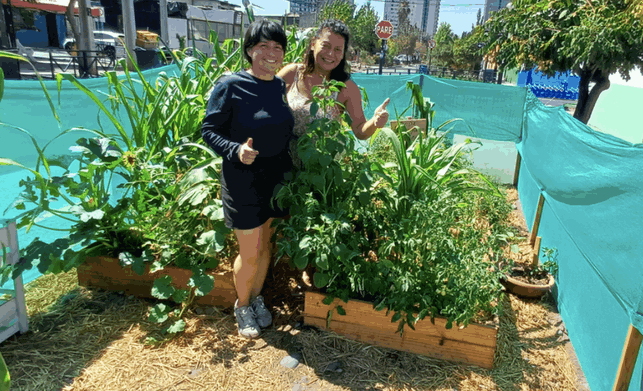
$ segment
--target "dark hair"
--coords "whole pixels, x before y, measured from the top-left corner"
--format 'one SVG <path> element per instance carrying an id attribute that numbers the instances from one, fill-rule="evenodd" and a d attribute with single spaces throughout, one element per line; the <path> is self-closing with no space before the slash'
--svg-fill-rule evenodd
<path id="1" fill-rule="evenodd" d="M 248 54 L 248 51 L 261 41 L 274 41 L 280 44 L 285 52 L 287 45 L 287 36 L 282 26 L 276 22 L 264 19 L 251 23 L 245 34 L 243 48 L 243 54 L 245 59 L 252 64 L 252 60 Z"/>
<path id="2" fill-rule="evenodd" d="M 344 38 L 344 55 L 338 66 L 333 69 L 330 74 L 330 79 L 343 82 L 347 81 L 350 77 L 350 74 L 347 70 L 347 63 L 346 58 L 348 54 L 348 50 L 350 38 L 350 32 L 348 26 L 339 20 L 326 20 L 319 27 L 314 37 L 309 44 L 308 49 L 305 55 L 304 62 L 305 67 L 304 72 L 305 74 L 309 74 L 314 71 L 315 63 L 314 55 L 312 47 L 316 39 L 320 38 L 324 30 L 327 30 Z"/>

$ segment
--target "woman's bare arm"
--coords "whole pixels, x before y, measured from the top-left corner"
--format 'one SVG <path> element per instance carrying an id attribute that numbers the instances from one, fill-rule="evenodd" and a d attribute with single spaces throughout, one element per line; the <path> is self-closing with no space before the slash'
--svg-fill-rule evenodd
<path id="1" fill-rule="evenodd" d="M 300 64 L 293 63 L 289 64 L 280 70 L 277 74 L 277 76 L 283 79 L 286 83 L 286 90 L 289 90 L 291 86 L 294 81 L 296 72 L 297 72 L 299 65 Z"/>
<path id="2" fill-rule="evenodd" d="M 377 129 L 383 127 L 388 121 L 389 115 L 386 108 L 390 100 L 388 97 L 376 110 L 372 118 L 367 121 L 364 114 L 362 106 L 362 99 L 361 92 L 356 84 L 351 79 L 345 83 L 346 85 L 340 96 L 340 101 L 345 107 L 347 112 L 351 118 L 352 122 L 352 130 L 357 139 L 364 140 L 370 138 Z"/>

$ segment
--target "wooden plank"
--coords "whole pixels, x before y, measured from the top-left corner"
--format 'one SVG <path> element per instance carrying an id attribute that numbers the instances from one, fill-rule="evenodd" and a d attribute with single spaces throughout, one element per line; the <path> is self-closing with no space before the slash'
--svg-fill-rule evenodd
<path id="1" fill-rule="evenodd" d="M 539 256 L 541 245 L 541 239 L 543 239 L 539 236 L 537 236 L 533 248 L 531 264 L 532 269 L 534 269 L 538 266 L 539 262 Z"/>
<path id="2" fill-rule="evenodd" d="M 79 285 L 87 287 L 97 287 L 112 291 L 121 291 L 139 297 L 153 298 L 151 291 L 155 279 L 167 275 L 171 275 L 174 286 L 185 288 L 192 275 L 190 270 L 169 267 L 151 274 L 148 266 L 145 273 L 141 276 L 134 272 L 131 267 L 121 267 L 118 259 L 107 257 L 90 257 L 77 268 Z M 228 307 L 233 306 L 236 299 L 236 292 L 231 272 L 212 272 L 207 273 L 215 277 L 215 288 L 205 296 L 195 298 L 197 304 Z"/>
<path id="3" fill-rule="evenodd" d="M 305 303 L 305 315 L 322 319 L 326 319 L 328 310 L 340 305 L 345 309 L 346 315 L 342 316 L 334 313 L 332 318 L 348 323 L 359 324 L 368 327 L 381 329 L 385 332 L 394 334 L 397 329 L 397 323 L 391 323 L 392 313 L 387 316 L 385 310 L 375 311 L 371 303 L 355 300 L 345 303 L 339 299 L 335 299 L 329 306 L 322 303 L 325 298 L 323 294 L 312 292 L 306 292 Z M 495 347 L 498 326 L 472 324 L 462 329 L 455 327 L 446 330 L 446 318 L 436 317 L 434 326 L 427 317 L 416 325 L 416 332 L 442 339 L 448 339 L 456 341 L 461 341 L 484 346 Z"/>
<path id="4" fill-rule="evenodd" d="M 4 327 L 8 327 L 10 323 L 17 319 L 17 314 L 16 310 L 17 308 L 16 299 L 14 298 L 4 303 L 0 307 L 0 328 Z"/>
<path id="5" fill-rule="evenodd" d="M 4 341 L 8 338 L 12 336 L 19 331 L 18 322 L 16 322 L 16 323 L 8 327 L 7 329 L 0 331 L 0 342 Z"/>
<path id="6" fill-rule="evenodd" d="M 399 123 L 404 124 L 410 132 L 411 141 L 414 141 L 418 134 L 418 130 L 412 130 L 412 128 L 417 126 L 422 132 L 426 137 L 427 131 L 427 119 L 408 119 L 399 121 Z M 394 130 L 398 127 L 398 121 L 394 120 L 389 122 L 392 130 Z"/>
<path id="7" fill-rule="evenodd" d="M 613 391 L 628 391 L 640 347 L 643 340 L 643 337 L 640 331 L 630 324 L 627 336 L 625 342 L 621 358 L 617 372 L 616 379 L 613 387 Z"/>
<path id="8" fill-rule="evenodd" d="M 513 186 L 517 187 L 519 178 L 519 175 L 521 163 L 521 156 L 519 152 L 517 152 L 516 162 L 515 167 L 513 179 Z"/>
<path id="9" fill-rule="evenodd" d="M 533 247 L 538 233 L 539 227 L 540 222 L 545 199 L 542 191 L 540 194 L 533 225 L 532 226 L 532 230 L 530 236 L 529 244 Z"/>
<path id="10" fill-rule="evenodd" d="M 340 320 L 332 320 L 330 330 L 354 340 L 379 346 L 424 355 L 434 358 L 464 363 L 479 366 L 483 368 L 492 369 L 495 349 L 436 337 L 424 337 L 407 327 L 402 335 L 368 327 L 358 324 L 347 323 Z M 326 319 L 304 316 L 304 323 L 310 325 L 325 329 Z"/>
<path id="11" fill-rule="evenodd" d="M 387 317 L 385 311 L 376 311 L 372 308 L 372 304 L 356 300 L 351 300 L 347 303 L 337 299 L 328 306 L 323 304 L 324 295 L 306 291 L 304 323 L 326 329 L 326 319 L 328 310 L 340 304 L 345 309 L 346 315 L 342 316 L 334 312 L 330 324 L 330 330 L 352 339 L 385 347 L 425 355 L 436 358 L 472 364 L 491 369 L 495 352 L 498 326 L 471 324 L 464 329 L 455 328 L 445 329 L 446 319 L 436 317 L 434 325 L 429 319 L 424 319 L 415 325 L 416 330 L 412 330 L 407 326 L 402 336 L 396 332 L 398 323 L 391 323 L 392 312 Z"/>

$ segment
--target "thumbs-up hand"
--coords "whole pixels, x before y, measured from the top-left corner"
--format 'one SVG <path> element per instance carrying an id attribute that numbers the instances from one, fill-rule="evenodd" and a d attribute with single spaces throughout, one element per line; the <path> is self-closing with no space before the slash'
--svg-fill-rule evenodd
<path id="1" fill-rule="evenodd" d="M 259 152 L 252 148 L 253 140 L 252 138 L 248 138 L 246 143 L 242 144 L 239 150 L 238 154 L 239 158 L 242 163 L 247 165 L 251 165 L 254 161 Z"/>
<path id="2" fill-rule="evenodd" d="M 377 128 L 381 128 L 387 124 L 389 118 L 389 114 L 386 108 L 390 101 L 390 98 L 388 98 L 375 110 L 373 118 L 374 123 Z"/>

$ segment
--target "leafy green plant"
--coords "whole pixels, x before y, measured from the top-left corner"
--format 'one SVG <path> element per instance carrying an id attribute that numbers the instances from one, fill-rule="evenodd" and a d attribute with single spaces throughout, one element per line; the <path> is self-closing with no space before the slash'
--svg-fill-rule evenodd
<path id="1" fill-rule="evenodd" d="M 218 265 L 219 260 L 225 257 L 226 240 L 229 230 L 223 225 L 219 201 L 216 197 L 219 186 L 219 159 L 201 141 L 200 127 L 205 111 L 206 95 L 220 74 L 235 68 L 234 61 L 239 55 L 233 41 L 219 45 L 217 40 L 215 51 L 218 61 L 211 58 L 195 58 L 180 52 L 172 54 L 181 72 L 177 75 L 161 74 L 155 82 L 148 82 L 137 67 L 138 81 L 126 70 L 124 78 L 119 78 L 114 71 L 106 74 L 108 89 L 104 96 L 97 95 L 71 75 L 58 74 L 59 105 L 62 82 L 71 83 L 93 101 L 98 112 L 100 125 L 98 129 L 73 128 L 65 130 L 41 147 L 26 130 L 17 129 L 30 136 L 38 154 L 37 167 L 30 169 L 8 159 L 0 159 L 0 164 L 16 166 L 28 170 L 30 174 L 21 184 L 23 191 L 12 207 L 22 212 L 18 221 L 19 227 L 42 226 L 39 220 L 44 215 L 50 214 L 69 221 L 68 236 L 47 243 L 35 239 L 24 251 L 23 261 L 16 266 L 5 266 L 3 273 L 16 275 L 35 266 L 43 273 L 55 273 L 68 270 L 82 263 L 86 257 L 95 254 L 115 256 L 140 275 L 149 267 L 154 271 L 170 265 L 190 269 L 193 273 L 189 290 L 176 289 L 168 296 L 172 282 L 165 278 L 156 285 L 153 294 L 160 299 L 172 299 L 182 303 L 182 310 L 173 314 L 165 304 L 153 308 L 151 319 L 161 322 L 171 321 L 166 331 L 170 333 L 182 330 L 182 317 L 195 296 L 205 295 L 212 289 L 214 279 L 204 271 Z M 75 132 L 84 133 L 70 149 L 74 155 L 61 158 L 47 156 L 47 146 L 60 137 Z M 50 167 L 62 168 L 62 174 L 54 174 Z M 64 207 L 52 207 L 55 201 L 63 201 Z"/>
<path id="2" fill-rule="evenodd" d="M 292 182 L 281 189 L 277 197 L 279 204 L 290 207 L 291 219 L 278 222 L 277 230 L 280 234 L 277 244 L 279 257 L 287 255 L 299 269 L 314 265 L 313 283 L 327 294 L 326 303 L 337 297 L 345 301 L 354 298 L 372 301 L 376 309 L 393 312 L 392 322 L 398 322 L 400 331 L 426 317 L 445 316 L 450 328 L 454 324 L 466 325 L 482 312 L 494 313 L 497 309 L 494 305 L 502 290 L 498 281 L 502 271 L 495 267 L 495 259 L 500 253 L 497 240 L 490 240 L 491 233 L 479 230 L 475 222 L 477 215 L 476 205 L 467 198 L 473 190 L 483 190 L 472 181 L 487 182 L 472 171 L 461 168 L 462 146 L 444 147 L 441 137 L 434 131 L 414 142 L 409 151 L 402 147 L 404 130 L 397 134 L 384 129 L 396 155 L 396 160 L 389 163 L 356 151 L 353 136 L 349 134 L 348 118 L 339 121 L 322 117 L 312 121 L 306 134 L 299 139 L 297 149 L 304 164 L 303 171 L 296 172 Z M 342 84 L 330 82 L 313 90 L 312 116 L 336 104 L 329 96 Z M 494 186 L 487 186 L 485 194 L 494 194 Z M 338 305 L 337 311 L 340 315 L 346 311 Z"/>

